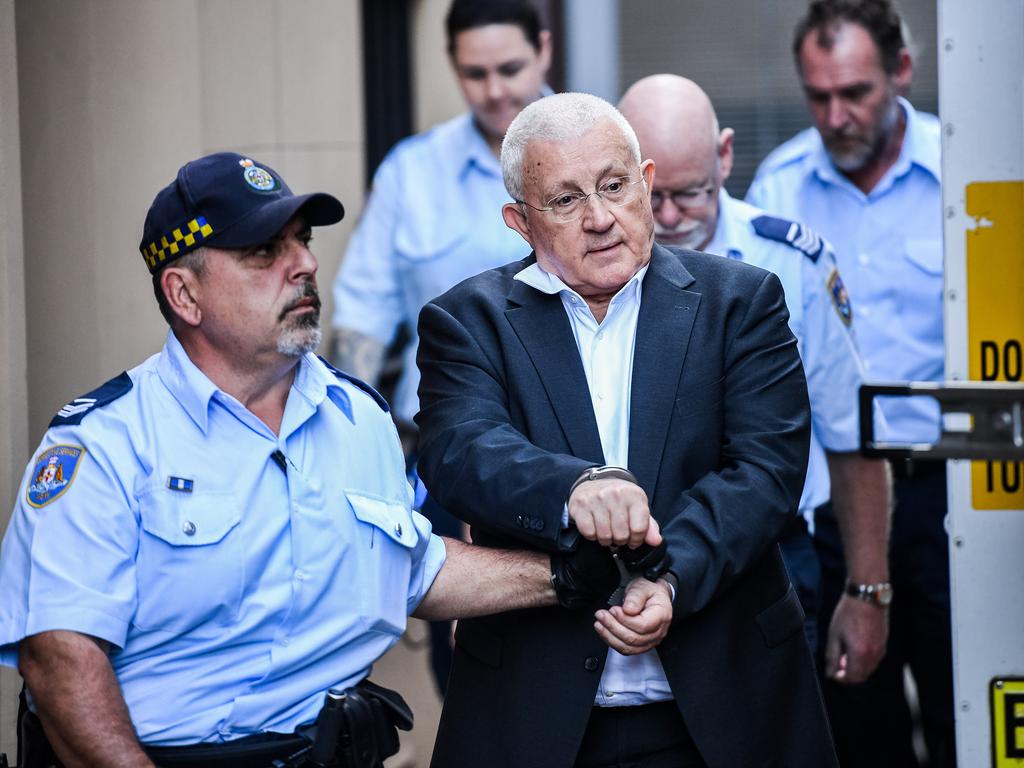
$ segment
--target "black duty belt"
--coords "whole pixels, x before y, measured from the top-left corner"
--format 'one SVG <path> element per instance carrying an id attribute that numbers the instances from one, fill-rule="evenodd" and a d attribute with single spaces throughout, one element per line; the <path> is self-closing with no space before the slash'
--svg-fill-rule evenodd
<path id="1" fill-rule="evenodd" d="M 152 761 L 163 768 L 381 768 L 384 759 L 396 753 L 399 747 L 397 729 L 410 730 L 413 722 L 411 710 L 398 693 L 366 681 L 344 691 L 333 689 L 326 694 L 324 706 L 313 725 L 301 728 L 295 734 L 263 733 L 222 743 L 204 743 L 175 747 L 143 746 Z M 54 754 L 37 716 L 25 707 L 20 713 L 19 748 L 22 768 L 63 768 Z"/>
<path id="2" fill-rule="evenodd" d="M 224 768 L 229 765 L 238 768 L 270 768 L 274 761 L 287 761 L 293 756 L 310 747 L 311 743 L 306 737 L 296 734 L 262 733 L 223 743 L 205 743 L 175 747 L 162 747 L 144 746 L 149 758 L 161 768 Z"/>

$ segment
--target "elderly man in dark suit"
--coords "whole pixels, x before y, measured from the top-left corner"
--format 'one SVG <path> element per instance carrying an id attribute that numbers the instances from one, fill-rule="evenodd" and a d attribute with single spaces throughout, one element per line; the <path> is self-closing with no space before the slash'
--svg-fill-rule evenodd
<path id="1" fill-rule="evenodd" d="M 532 256 L 465 281 L 424 308 L 420 318 L 421 473 L 434 500 L 472 524 L 476 543 L 558 551 L 577 546 L 593 549 L 595 560 L 608 556 L 599 548 L 667 544 L 663 576 L 629 581 L 623 604 L 589 611 L 551 608 L 463 621 L 457 629 L 455 659 L 432 765 L 561 768 L 569 766 L 834 766 L 835 758 L 810 655 L 801 630 L 803 615 L 774 543 L 797 509 L 807 459 L 809 420 L 806 386 L 779 281 L 769 272 L 714 256 L 654 246 L 650 192 L 655 165 L 642 161 L 634 132 L 614 107 L 591 95 L 563 94 L 539 100 L 522 112 L 508 130 L 501 153 L 505 184 L 514 201 L 503 208 L 504 221 L 532 245 Z"/>

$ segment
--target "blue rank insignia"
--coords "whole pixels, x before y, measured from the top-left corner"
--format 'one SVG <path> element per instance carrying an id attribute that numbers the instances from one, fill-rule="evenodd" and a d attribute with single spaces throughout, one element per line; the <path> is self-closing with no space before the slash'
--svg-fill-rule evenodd
<path id="1" fill-rule="evenodd" d="M 167 487 L 172 490 L 182 492 L 191 493 L 193 490 L 194 480 L 179 477 L 169 476 L 167 480 Z"/>
<path id="2" fill-rule="evenodd" d="M 756 233 L 761 237 L 779 242 L 786 243 L 806 255 L 815 264 L 825 247 L 825 242 L 817 233 L 803 225 L 784 219 L 767 215 L 762 215 L 750 221 Z"/>
<path id="3" fill-rule="evenodd" d="M 32 507 L 41 508 L 63 494 L 73 481 L 82 457 L 86 451 L 83 447 L 71 445 L 56 445 L 46 450 L 37 457 L 30 482 L 27 489 L 26 496 L 28 502 Z"/>
<path id="4" fill-rule="evenodd" d="M 832 298 L 835 307 L 843 323 L 848 326 L 852 323 L 853 317 L 852 305 L 847 291 L 837 268 L 833 267 L 829 276 L 827 283 L 827 288 Z"/>

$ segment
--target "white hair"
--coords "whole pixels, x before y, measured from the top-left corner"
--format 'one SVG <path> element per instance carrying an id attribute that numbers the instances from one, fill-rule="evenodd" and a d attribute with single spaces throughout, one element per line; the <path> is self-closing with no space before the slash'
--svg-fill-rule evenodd
<path id="1" fill-rule="evenodd" d="M 533 140 L 556 141 L 578 138 L 589 132 L 600 122 L 609 121 L 619 129 L 628 144 L 637 163 L 641 162 L 639 142 L 634 131 L 622 114 L 610 103 L 593 95 L 581 93 L 563 93 L 547 96 L 534 102 L 521 111 L 511 123 L 502 142 L 501 155 L 502 174 L 506 190 L 515 201 L 523 201 L 523 163 L 528 144 Z"/>

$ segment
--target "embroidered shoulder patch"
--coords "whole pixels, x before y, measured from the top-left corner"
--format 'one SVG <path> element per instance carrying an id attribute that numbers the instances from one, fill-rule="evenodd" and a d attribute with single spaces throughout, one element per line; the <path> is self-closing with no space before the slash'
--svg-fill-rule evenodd
<path id="1" fill-rule="evenodd" d="M 29 505 L 36 508 L 40 508 L 60 497 L 70 486 L 73 481 L 82 457 L 86 451 L 84 447 L 73 445 L 56 445 L 44 451 L 36 457 L 31 479 L 26 490 L 26 498 Z"/>
<path id="2" fill-rule="evenodd" d="M 801 224 L 777 217 L 762 215 L 751 221 L 755 231 L 760 237 L 785 243 L 800 251 L 812 261 L 816 263 L 824 248 L 824 241 L 819 235 L 809 228 Z"/>
<path id="3" fill-rule="evenodd" d="M 852 323 L 853 317 L 852 305 L 847 291 L 837 268 L 833 267 L 831 271 L 826 285 L 835 307 L 843 323 L 848 326 Z"/>
<path id="4" fill-rule="evenodd" d="M 120 375 L 110 380 L 98 388 L 80 397 L 73 400 L 61 408 L 51 421 L 48 427 L 79 424 L 86 414 L 119 398 L 132 389 L 133 383 L 127 372 L 122 372 Z"/>
<path id="5" fill-rule="evenodd" d="M 386 413 L 391 410 L 387 402 L 373 387 L 359 379 L 348 374 L 338 369 L 321 356 L 317 357 L 337 378 L 350 382 L 371 396 L 381 409 Z M 349 415 L 350 420 L 352 415 Z"/>

